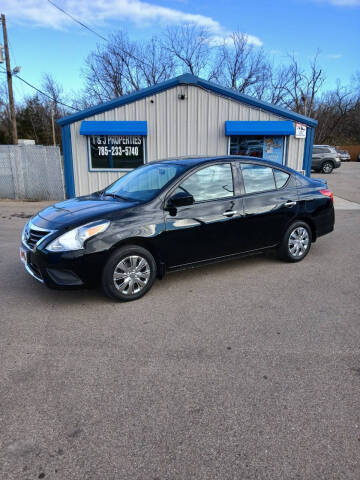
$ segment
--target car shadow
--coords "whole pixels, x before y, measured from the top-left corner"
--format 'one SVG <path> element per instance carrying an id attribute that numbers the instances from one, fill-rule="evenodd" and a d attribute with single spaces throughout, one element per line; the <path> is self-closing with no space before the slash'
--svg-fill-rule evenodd
<path id="1" fill-rule="evenodd" d="M 23 273 L 20 264 L 14 272 L 16 274 L 13 279 L 9 279 L 8 286 L 9 290 L 16 297 L 22 296 L 24 302 L 40 304 L 47 306 L 66 304 L 66 306 L 83 304 L 87 306 L 94 304 L 107 304 L 117 302 L 105 296 L 100 286 L 63 289 L 53 289 L 41 284 L 24 272 Z M 166 295 L 168 291 L 176 289 L 182 290 L 185 284 L 195 284 L 205 277 L 215 277 L 231 275 L 242 271 L 239 269 L 255 269 L 261 265 L 276 263 L 282 264 L 276 257 L 275 252 L 268 252 L 200 266 L 172 272 L 168 272 L 162 280 L 157 280 L 149 293 L 142 298 L 136 301 L 138 303 L 151 296 L 153 301 L 156 295 Z"/>

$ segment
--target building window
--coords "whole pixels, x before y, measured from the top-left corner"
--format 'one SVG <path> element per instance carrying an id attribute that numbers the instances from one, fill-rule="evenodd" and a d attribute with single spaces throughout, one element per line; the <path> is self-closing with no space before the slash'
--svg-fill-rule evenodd
<path id="1" fill-rule="evenodd" d="M 112 170 L 133 169 L 145 163 L 145 143 L 144 136 L 139 136 L 131 135 L 127 136 L 113 135 L 88 135 L 88 144 L 90 163 L 90 170 Z"/>
<path id="2" fill-rule="evenodd" d="M 251 136 L 235 135 L 230 137 L 230 155 L 241 155 L 262 158 L 273 161 L 280 164 L 284 164 L 284 151 L 285 153 L 284 144 L 284 136 Z"/>

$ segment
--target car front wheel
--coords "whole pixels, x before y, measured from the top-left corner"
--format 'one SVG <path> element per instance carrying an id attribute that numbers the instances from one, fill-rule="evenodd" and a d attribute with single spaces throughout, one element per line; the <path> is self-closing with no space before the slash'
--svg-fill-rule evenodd
<path id="1" fill-rule="evenodd" d="M 322 173 L 329 174 L 333 171 L 333 163 L 329 161 L 327 161 L 322 164 L 322 168 L 321 169 Z"/>
<path id="2" fill-rule="evenodd" d="M 281 259 L 290 262 L 297 262 L 302 260 L 308 253 L 310 249 L 311 245 L 311 230 L 309 226 L 304 222 L 296 222 L 290 226 L 285 234 L 281 243 L 278 249 L 278 254 Z"/>
<path id="3" fill-rule="evenodd" d="M 102 287 L 105 294 L 111 298 L 118 300 L 125 301 L 135 300 L 141 297 L 151 289 L 156 277 L 156 263 L 153 257 L 149 251 L 139 246 L 134 245 L 130 245 L 119 248 L 109 258 L 103 270 L 102 277 Z"/>

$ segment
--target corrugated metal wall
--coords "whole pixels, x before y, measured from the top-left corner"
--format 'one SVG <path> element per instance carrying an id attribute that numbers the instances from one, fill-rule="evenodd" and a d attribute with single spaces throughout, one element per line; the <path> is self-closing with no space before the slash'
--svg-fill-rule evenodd
<path id="1" fill-rule="evenodd" d="M 288 143 L 288 166 L 294 169 L 299 171 L 303 169 L 303 159 L 304 151 L 305 139 L 297 139 L 293 136 L 290 135 Z"/>
<path id="2" fill-rule="evenodd" d="M 148 124 L 148 133 L 146 149 L 148 162 L 164 158 L 188 155 L 221 155 L 227 153 L 228 139 L 224 134 L 225 120 L 284 120 L 282 118 L 270 113 L 221 96 L 193 85 L 182 85 L 107 112 L 89 117 L 88 120 L 146 120 Z M 88 172 L 88 154 L 86 137 L 80 135 L 79 131 L 82 120 L 71 125 L 71 133 L 74 170 L 75 191 L 76 195 L 83 195 L 103 188 L 111 183 L 121 176 L 121 172 Z M 298 170 L 302 168 L 304 141 L 290 137 L 288 148 L 288 165 Z M 179 94 L 185 94 L 186 100 L 178 99 Z"/>

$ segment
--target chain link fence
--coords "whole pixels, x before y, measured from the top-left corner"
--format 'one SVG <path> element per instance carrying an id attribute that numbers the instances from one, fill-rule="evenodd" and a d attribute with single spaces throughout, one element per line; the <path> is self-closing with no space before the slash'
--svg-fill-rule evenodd
<path id="1" fill-rule="evenodd" d="M 61 200 L 65 198 L 64 189 L 64 178 L 62 166 L 62 161 L 59 147 L 55 146 L 27 145 L 0 145 L 0 198 L 5 198 L 34 201 L 43 200 Z"/>

